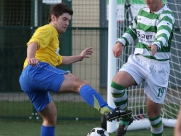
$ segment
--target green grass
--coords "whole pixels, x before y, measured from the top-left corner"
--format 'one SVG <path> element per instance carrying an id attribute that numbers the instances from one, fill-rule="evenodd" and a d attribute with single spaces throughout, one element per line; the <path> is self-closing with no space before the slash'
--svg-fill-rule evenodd
<path id="1" fill-rule="evenodd" d="M 89 131 L 93 128 L 96 127 L 100 127 L 100 123 L 101 115 L 98 111 L 92 108 L 85 103 L 83 102 L 66 102 L 62 101 L 60 102 L 55 102 L 57 108 L 58 116 L 57 124 L 56 129 L 56 136 L 86 136 Z M 37 120 L 34 118 L 30 120 L 29 118 L 34 111 L 30 102 L 28 101 L 0 101 L 0 136 L 39 136 L 42 119 Z M 128 131 L 126 135 L 127 136 L 150 136 L 150 130 L 139 130 L 135 131 Z M 163 135 L 164 136 L 173 136 L 173 128 L 165 128 Z M 115 136 L 115 132 L 109 135 L 111 136 Z M 78 116 L 79 120 L 77 121 L 75 120 Z M 32 116 L 35 117 L 37 116 Z"/>
<path id="2" fill-rule="evenodd" d="M 62 101 L 60 102 L 55 102 L 55 104 L 57 108 L 58 117 L 65 118 L 77 118 L 75 117 L 84 118 L 100 118 L 101 116 L 101 115 L 96 109 L 92 108 L 89 106 L 84 102 L 70 102 Z M 31 114 L 33 111 L 34 113 L 33 108 L 30 102 L 30 101 L 0 101 L 0 117 L 6 117 L 21 118 L 27 116 L 27 117 L 31 115 Z"/>
<path id="3" fill-rule="evenodd" d="M 41 124 L 41 121 L 17 121 L 7 120 L 9 121 L 0 120 L 0 136 L 39 136 Z M 86 136 L 89 131 L 93 128 L 95 127 L 99 127 L 100 122 L 87 122 L 89 123 L 78 121 L 74 122 L 70 121 L 71 122 L 65 121 L 58 121 L 58 123 L 56 127 L 56 136 Z M 134 131 L 128 131 L 126 134 L 126 136 L 150 136 L 150 130 L 138 130 Z M 173 128 L 165 128 L 164 131 L 163 136 L 173 136 Z M 115 136 L 115 133 L 111 133 L 110 136 Z"/>

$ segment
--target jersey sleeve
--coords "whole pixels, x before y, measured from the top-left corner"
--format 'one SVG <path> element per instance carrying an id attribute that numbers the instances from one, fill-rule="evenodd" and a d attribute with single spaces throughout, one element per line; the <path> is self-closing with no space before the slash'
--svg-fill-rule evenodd
<path id="1" fill-rule="evenodd" d="M 157 45 L 159 49 L 163 47 L 163 46 L 167 47 L 168 46 L 168 42 L 170 38 L 171 39 L 173 35 L 173 29 L 175 20 L 173 15 L 172 12 L 167 10 L 168 11 L 163 12 L 160 16 L 159 18 L 159 22 L 157 26 L 157 30 L 156 37 L 154 41 L 154 45 L 155 44 Z"/>
<path id="2" fill-rule="evenodd" d="M 137 16 L 135 16 L 134 19 L 133 19 L 125 33 L 116 41 L 120 42 L 125 46 L 127 46 L 134 42 L 137 38 L 136 28 L 137 22 Z"/>
<path id="3" fill-rule="evenodd" d="M 48 28 L 38 28 L 33 35 L 27 44 L 27 45 L 32 42 L 37 42 L 38 46 L 38 49 L 40 49 L 44 48 L 49 45 L 50 42 L 52 37 L 52 33 L 53 33 L 52 29 Z"/>

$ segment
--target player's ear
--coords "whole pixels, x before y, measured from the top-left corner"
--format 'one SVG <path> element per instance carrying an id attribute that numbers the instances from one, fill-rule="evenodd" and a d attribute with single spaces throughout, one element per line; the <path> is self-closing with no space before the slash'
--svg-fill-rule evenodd
<path id="1" fill-rule="evenodd" d="M 56 20 L 56 16 L 53 14 L 51 14 L 51 21 L 55 21 Z"/>

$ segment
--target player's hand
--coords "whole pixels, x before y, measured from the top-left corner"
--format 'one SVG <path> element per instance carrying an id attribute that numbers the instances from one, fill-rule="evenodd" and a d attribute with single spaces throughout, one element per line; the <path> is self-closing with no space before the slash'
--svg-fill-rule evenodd
<path id="1" fill-rule="evenodd" d="M 117 59 L 121 54 L 123 49 L 123 45 L 119 42 L 117 42 L 113 48 L 113 54 Z"/>
<path id="2" fill-rule="evenodd" d="M 154 45 L 148 45 L 148 47 L 151 51 L 152 56 L 154 56 L 157 51 L 158 48 L 157 45 L 153 44 Z"/>
<path id="3" fill-rule="evenodd" d="M 28 64 L 33 66 L 37 66 L 39 61 L 35 58 L 31 58 L 29 59 L 28 60 Z"/>
<path id="4" fill-rule="evenodd" d="M 92 47 L 87 47 L 86 49 L 81 52 L 80 57 L 81 55 L 81 60 L 80 61 L 84 59 L 85 58 L 89 58 L 89 55 L 92 55 L 93 52 Z"/>

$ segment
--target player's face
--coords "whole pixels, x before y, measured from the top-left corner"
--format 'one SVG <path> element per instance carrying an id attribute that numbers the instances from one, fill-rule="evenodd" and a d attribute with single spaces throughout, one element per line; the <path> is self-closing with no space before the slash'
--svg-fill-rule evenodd
<path id="1" fill-rule="evenodd" d="M 65 13 L 63 14 L 57 18 L 53 15 L 52 14 L 52 19 L 51 23 L 55 28 L 58 32 L 60 34 L 65 32 L 69 24 L 69 22 L 71 19 L 71 15 L 67 13 Z"/>
<path id="2" fill-rule="evenodd" d="M 149 8 L 151 12 L 156 12 L 162 8 L 163 7 L 163 3 L 162 0 L 145 0 L 145 4 L 146 3 L 148 8 Z"/>

